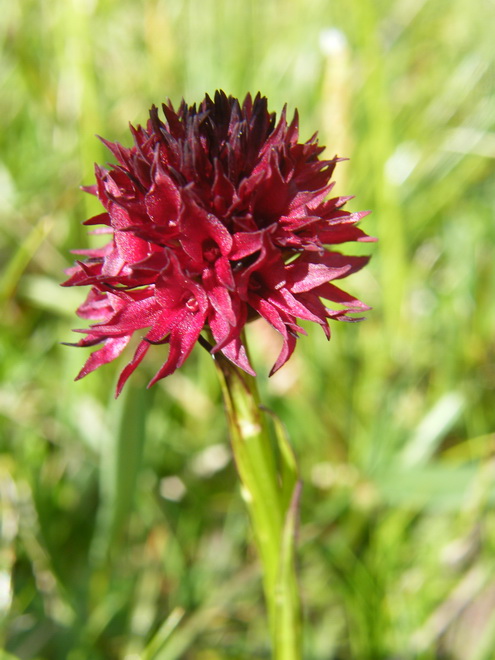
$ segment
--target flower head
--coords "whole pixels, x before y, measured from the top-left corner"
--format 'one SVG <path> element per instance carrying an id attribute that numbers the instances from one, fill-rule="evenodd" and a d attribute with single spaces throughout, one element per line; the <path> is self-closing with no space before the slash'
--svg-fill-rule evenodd
<path id="1" fill-rule="evenodd" d="M 241 335 L 247 321 L 262 316 L 283 338 L 283 347 L 270 373 L 280 368 L 292 354 L 299 334 L 305 334 L 297 319 L 317 322 L 329 338 L 328 319 L 354 320 L 348 313 L 369 308 L 333 283 L 365 266 L 368 257 L 342 255 L 333 247 L 345 242 L 373 240 L 355 225 L 367 212 L 351 213 L 342 209 L 348 198 L 327 198 L 332 188 L 331 177 L 338 159 L 323 160 L 316 136 L 304 143 L 298 142 L 298 116 L 287 124 L 285 107 L 279 120 L 268 111 L 266 97 L 248 95 L 241 105 L 238 100 L 217 91 L 213 100 L 207 95 L 198 108 L 182 102 L 177 112 L 170 103 L 162 105 L 165 122 L 153 106 L 146 127 L 131 128 L 135 144 L 130 148 L 103 140 L 118 162 L 107 169 L 96 166 L 96 185 L 85 189 L 97 196 L 106 211 L 86 221 L 86 225 L 104 225 L 103 232 L 111 233 L 111 241 L 103 248 L 75 251 L 87 257 L 71 268 L 65 286 L 92 286 L 87 299 L 77 311 L 79 317 L 99 321 L 86 330 L 77 330 L 85 334 L 77 346 L 100 346 L 89 358 L 77 378 L 118 357 L 136 332 L 142 334 L 133 357 L 120 376 L 117 393 L 153 344 L 169 344 L 168 357 L 149 384 L 169 375 L 186 361 L 202 331 L 209 329 L 215 343 L 211 352 L 221 351 L 229 360 L 253 375 Z M 321 299 L 339 304 L 340 309 L 330 309 Z"/>

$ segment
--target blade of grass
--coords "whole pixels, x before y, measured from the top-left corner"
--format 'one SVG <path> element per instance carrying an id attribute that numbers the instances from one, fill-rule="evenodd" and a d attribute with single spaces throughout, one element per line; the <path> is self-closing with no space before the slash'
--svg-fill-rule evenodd
<path id="1" fill-rule="evenodd" d="M 40 219 L 35 225 L 24 241 L 20 244 L 4 270 L 0 282 L 0 300 L 4 301 L 10 298 L 13 294 L 23 273 L 42 243 L 48 235 L 53 225 L 53 221 L 50 217 L 46 216 Z"/>
<path id="2" fill-rule="evenodd" d="M 97 526 L 91 548 L 91 555 L 96 565 L 107 559 L 115 543 L 121 538 L 134 505 L 136 485 L 141 463 L 145 433 L 145 423 L 148 400 L 144 388 L 131 386 L 124 391 L 119 399 L 111 404 L 114 421 L 109 428 L 116 428 L 116 433 L 102 448 L 100 475 L 100 501 L 97 522 Z"/>

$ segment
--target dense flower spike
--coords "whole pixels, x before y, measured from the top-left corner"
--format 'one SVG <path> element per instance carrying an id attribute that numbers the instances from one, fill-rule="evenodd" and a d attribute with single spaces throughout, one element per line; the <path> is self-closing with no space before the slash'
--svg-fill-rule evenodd
<path id="1" fill-rule="evenodd" d="M 248 95 L 243 103 L 218 91 L 213 100 L 207 95 L 198 108 L 182 103 L 176 112 L 170 103 L 162 105 L 165 121 L 160 120 L 157 108 L 153 107 L 146 127 L 131 128 L 135 144 L 130 148 L 102 140 L 119 163 L 106 169 L 96 166 L 96 185 L 85 190 L 97 195 L 106 211 L 86 221 L 87 225 L 105 225 L 113 240 L 101 249 L 75 251 L 87 257 L 70 269 L 66 286 L 92 286 L 86 301 L 77 311 L 80 317 L 100 321 L 86 330 L 78 330 L 86 335 L 77 346 L 100 346 L 87 361 L 78 378 L 119 356 L 136 331 L 143 331 L 132 361 L 123 370 L 117 388 L 117 393 L 153 344 L 169 344 L 168 358 L 149 384 L 170 374 L 186 360 L 203 330 L 210 329 L 216 343 L 212 351 L 219 351 L 248 373 L 254 374 L 240 336 L 247 321 L 261 316 L 283 336 L 283 347 L 271 373 L 280 368 L 292 354 L 298 334 L 305 332 L 297 323 L 297 318 L 317 322 L 329 338 L 328 319 L 354 320 L 348 313 L 369 308 L 333 283 L 365 266 L 368 257 L 344 256 L 332 248 L 344 242 L 373 240 L 355 225 L 367 212 L 351 213 L 342 209 L 348 198 L 327 198 L 332 188 L 331 177 L 338 159 L 319 160 L 323 149 L 314 137 L 304 143 L 298 143 L 298 113 L 288 125 L 284 108 L 279 122 L 268 110 L 266 97 Z M 321 299 L 340 304 L 339 310 L 329 309 Z"/>

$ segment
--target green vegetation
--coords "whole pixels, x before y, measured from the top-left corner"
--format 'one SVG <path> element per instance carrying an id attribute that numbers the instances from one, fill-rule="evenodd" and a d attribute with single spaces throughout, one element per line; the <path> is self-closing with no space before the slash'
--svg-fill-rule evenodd
<path id="1" fill-rule="evenodd" d="M 184 368 L 149 391 L 143 387 L 157 366 L 145 362 L 117 402 L 112 398 L 117 372 L 126 359 L 72 383 L 88 351 L 62 346 L 79 324 L 74 312 L 85 292 L 58 288 L 72 260 L 69 250 L 99 240 L 79 224 L 99 207 L 77 187 L 92 183 L 92 167 L 111 158 L 94 134 L 129 144 L 128 122 L 144 123 L 150 105 L 166 99 L 195 101 L 219 87 L 237 96 L 260 90 L 278 113 L 285 102 L 300 111 L 302 136 L 307 139 L 317 128 L 330 153 L 351 157 L 336 168 L 337 193 L 355 195 L 350 210 L 373 209 L 362 227 L 379 238 L 369 267 L 351 278 L 349 289 L 374 307 L 365 324 L 333 324 L 331 343 L 311 327 L 290 362 L 272 379 L 265 378 L 277 352 L 278 339 L 261 324 L 253 323 L 248 337 L 260 377 L 263 401 L 284 421 L 299 460 L 303 483 L 299 537 L 299 562 L 305 614 L 305 659 L 314 660 L 493 660 L 495 645 L 495 238 L 493 176 L 495 171 L 494 2 L 482 0 L 475 7 L 462 0 L 244 0 L 119 0 L 15 0 L 2 6 L 0 93 L 0 298 L 2 302 L 0 353 L 0 494 L 2 501 L 0 564 L 0 643 L 8 660 L 244 660 L 269 657 L 261 582 L 228 443 L 217 376 L 207 353 L 198 346 Z"/>

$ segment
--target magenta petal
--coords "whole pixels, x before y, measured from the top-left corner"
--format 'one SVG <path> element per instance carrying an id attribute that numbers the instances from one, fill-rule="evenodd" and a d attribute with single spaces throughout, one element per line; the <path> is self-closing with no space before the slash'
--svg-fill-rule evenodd
<path id="1" fill-rule="evenodd" d="M 235 187 L 224 172 L 219 160 L 217 159 L 214 164 L 215 174 L 215 178 L 212 187 L 213 205 L 217 214 L 222 215 L 226 213 L 237 197 Z"/>
<path id="2" fill-rule="evenodd" d="M 159 380 L 169 375 L 182 365 L 191 352 L 198 338 L 204 323 L 204 316 L 199 314 L 194 317 L 187 317 L 171 331 L 170 340 L 170 351 L 166 362 L 155 375 L 147 386 L 150 387 Z"/>
<path id="3" fill-rule="evenodd" d="M 131 334 L 135 331 L 153 325 L 153 323 L 158 311 L 158 306 L 154 296 L 146 299 L 131 302 L 117 312 L 113 318 L 105 323 L 94 324 L 91 330 L 103 336 L 114 337 L 126 334 Z"/>
<path id="4" fill-rule="evenodd" d="M 113 143 L 108 141 L 100 136 L 97 136 L 100 140 L 111 152 L 119 162 L 124 166 L 128 161 L 131 150 L 127 149 L 118 143 Z"/>
<path id="5" fill-rule="evenodd" d="M 239 367 L 252 376 L 256 376 L 256 373 L 251 366 L 244 346 L 240 338 L 237 338 L 222 347 L 221 351 L 231 362 Z"/>
<path id="6" fill-rule="evenodd" d="M 218 284 L 213 277 L 208 275 L 203 278 L 206 294 L 214 309 L 223 316 L 229 325 L 234 326 L 237 320 L 234 311 L 232 303 L 231 296 L 226 288 Z"/>
<path id="7" fill-rule="evenodd" d="M 337 225 L 329 229 L 319 231 L 319 236 L 322 243 L 329 245 L 335 245 L 352 241 L 367 242 L 375 242 L 376 239 L 368 235 L 357 227 L 350 225 Z"/>
<path id="8" fill-rule="evenodd" d="M 291 283 L 289 286 L 290 290 L 293 294 L 309 291 L 333 279 L 346 274 L 351 266 L 347 263 L 339 267 L 331 267 L 321 263 L 301 262 L 299 262 L 289 265 L 287 269 L 290 273 L 290 279 Z"/>
<path id="9" fill-rule="evenodd" d="M 101 273 L 102 267 L 101 263 L 99 261 L 96 263 L 89 263 L 77 262 L 76 266 L 67 270 L 66 274 L 70 275 L 69 279 L 60 285 L 66 287 L 71 286 L 87 286 L 85 285 L 95 286 Z"/>
<path id="10" fill-rule="evenodd" d="M 232 260 L 239 260 L 244 258 L 249 255 L 253 254 L 261 249 L 263 242 L 263 237 L 264 231 L 250 232 L 237 232 L 233 237 L 233 246 L 232 251 L 229 257 Z"/>
<path id="11" fill-rule="evenodd" d="M 233 291 L 235 287 L 235 283 L 229 259 L 224 257 L 220 257 L 215 261 L 214 266 L 214 270 L 217 277 L 218 282 L 222 285 L 228 290 Z"/>
<path id="12" fill-rule="evenodd" d="M 252 376 L 256 375 L 249 361 L 246 350 L 241 340 L 239 334 L 245 324 L 247 313 L 245 306 L 238 312 L 238 326 L 232 327 L 220 313 L 214 313 L 208 321 L 214 338 L 217 343 L 212 352 L 214 353 L 220 350 L 222 354 L 235 364 Z"/>
<path id="13" fill-rule="evenodd" d="M 76 250 L 71 250 L 71 253 L 87 257 L 88 259 L 95 260 L 103 261 L 104 258 L 111 253 L 112 249 L 112 243 L 106 245 L 99 248 L 82 249 Z"/>
<path id="14" fill-rule="evenodd" d="M 222 311 L 213 310 L 209 316 L 208 321 L 211 330 L 216 343 L 212 351 L 215 352 L 222 349 L 226 346 L 233 340 L 239 338 L 241 332 L 246 322 L 247 316 L 247 306 L 243 303 L 237 303 L 234 312 L 235 324 L 231 324 Z"/>
<path id="15" fill-rule="evenodd" d="M 318 317 L 314 314 L 301 302 L 285 288 L 283 288 L 278 291 L 271 292 L 269 296 L 269 302 L 284 312 L 292 316 L 318 323 L 326 322 L 325 320 Z"/>
<path id="16" fill-rule="evenodd" d="M 206 241 L 211 240 L 218 248 L 219 252 L 223 255 L 228 255 L 232 247 L 232 237 L 227 229 L 214 215 L 207 212 L 202 208 L 193 200 L 191 195 L 187 191 L 183 196 L 180 220 L 180 242 L 183 250 L 196 263 L 202 264 L 204 257 L 204 245 Z"/>
<path id="17" fill-rule="evenodd" d="M 88 225 L 90 226 L 95 225 L 99 225 L 101 224 L 110 226 L 111 222 L 108 213 L 104 212 L 94 216 L 87 220 L 83 222 L 84 225 Z"/>
<path id="18" fill-rule="evenodd" d="M 270 376 L 283 366 L 293 353 L 296 343 L 296 336 L 292 333 L 288 332 L 287 326 L 282 317 L 275 307 L 265 300 L 254 297 L 251 300 L 252 307 L 257 310 L 261 316 L 265 318 L 283 337 L 283 344 L 282 349 L 277 359 L 270 372 Z"/>
<path id="19" fill-rule="evenodd" d="M 113 360 L 119 356 L 127 345 L 130 339 L 130 336 L 123 336 L 125 337 L 108 338 L 105 342 L 104 346 L 90 355 L 85 364 L 77 376 L 75 380 L 79 380 L 99 367 Z"/>
<path id="20" fill-rule="evenodd" d="M 151 187 L 145 197 L 145 203 L 147 212 L 152 222 L 159 226 L 175 229 L 178 221 L 178 217 L 181 201 L 180 193 L 177 186 L 172 179 L 163 169 L 160 165 L 157 165 L 155 176 Z"/>
<path id="21" fill-rule="evenodd" d="M 155 298 L 160 307 L 165 310 L 171 310 L 177 307 L 185 309 L 189 309 L 197 304 L 204 313 L 208 306 L 208 299 L 202 286 L 185 274 L 174 253 L 167 251 L 167 264 L 162 270 L 159 277 L 156 281 L 155 292 Z"/>
<path id="22" fill-rule="evenodd" d="M 110 315 L 116 311 L 111 297 L 108 293 L 103 293 L 94 288 L 90 290 L 90 291 L 85 301 L 76 311 L 77 315 L 83 318 L 94 320 L 101 319 L 107 319 Z"/>
<path id="23" fill-rule="evenodd" d="M 296 293 L 308 291 L 317 287 L 326 282 L 344 277 L 360 269 L 368 262 L 369 258 L 363 257 L 345 256 L 339 253 L 326 251 L 321 255 L 304 255 L 288 266 L 287 271 L 289 275 L 290 283 L 289 287 L 291 292 Z"/>
<path id="24" fill-rule="evenodd" d="M 129 377 L 140 363 L 148 350 L 150 346 L 150 344 L 144 341 L 141 341 L 136 350 L 134 355 L 132 359 L 124 369 L 121 373 L 117 384 L 115 396 L 118 397 L 122 390 Z"/>
<path id="25" fill-rule="evenodd" d="M 346 292 L 331 283 L 327 283 L 317 288 L 314 293 L 322 298 L 345 305 L 349 310 L 362 311 L 366 311 L 371 309 L 370 307 Z"/>

